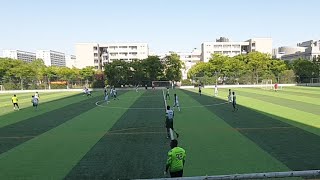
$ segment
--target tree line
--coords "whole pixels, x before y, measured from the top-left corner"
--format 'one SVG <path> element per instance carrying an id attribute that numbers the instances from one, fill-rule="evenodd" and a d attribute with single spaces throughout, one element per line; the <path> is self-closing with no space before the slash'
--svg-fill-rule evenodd
<path id="1" fill-rule="evenodd" d="M 152 81 L 180 81 L 182 77 L 182 73 L 181 70 L 184 65 L 177 54 L 173 53 L 161 59 L 157 56 L 150 56 L 143 60 L 137 60 L 129 62 L 118 60 L 108 64 L 105 68 L 104 74 L 105 72 L 106 80 L 107 84 L 114 86 L 132 85 L 135 86 L 139 85 L 142 86 L 146 85 L 151 86 Z"/>
<path id="2" fill-rule="evenodd" d="M 301 83 L 310 82 L 310 78 L 319 77 L 319 63 L 301 59 L 293 61 L 285 61 L 277 59 L 272 59 L 270 55 L 258 52 L 252 52 L 247 54 L 243 54 L 232 57 L 225 56 L 220 54 L 213 54 L 209 61 L 210 62 L 199 62 L 188 71 L 188 78 L 193 80 L 197 83 L 213 84 L 217 83 L 226 84 L 257 84 L 265 79 L 269 79 L 279 83 L 293 83 L 297 82 Z"/>
<path id="3" fill-rule="evenodd" d="M 8 58 L 0 58 L 0 85 L 3 85 L 6 90 L 17 89 L 40 89 L 63 88 L 71 87 L 75 86 L 79 87 L 87 84 L 88 85 L 95 82 L 95 76 L 98 76 L 103 73 L 99 72 L 95 72 L 92 67 L 87 67 L 82 69 L 63 67 L 52 66 L 46 67 L 42 59 L 37 59 L 29 63 L 25 62 L 21 60 L 17 60 Z"/>

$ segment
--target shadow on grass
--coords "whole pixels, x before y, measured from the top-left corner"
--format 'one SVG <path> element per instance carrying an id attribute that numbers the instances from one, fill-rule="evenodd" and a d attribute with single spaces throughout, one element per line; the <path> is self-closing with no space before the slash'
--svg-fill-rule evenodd
<path id="1" fill-rule="evenodd" d="M 106 134 L 95 144 L 69 173 L 64 179 L 126 179 L 163 177 L 163 171 L 165 167 L 166 155 L 169 149 L 169 142 L 166 138 L 166 131 L 164 127 L 164 109 L 144 110 L 140 110 L 128 109 Z M 132 104 L 132 108 L 136 107 L 163 108 L 163 102 L 162 91 L 147 91 L 143 95 Z M 140 98 L 144 96 L 149 97 L 150 98 Z M 160 95 L 154 96 L 155 92 Z"/>
<path id="2" fill-rule="evenodd" d="M 246 137 L 248 138 L 264 150 L 291 169 L 294 170 L 299 170 L 320 169 L 320 158 L 319 154 L 320 150 L 320 137 L 314 134 L 286 123 L 292 120 L 276 116 L 269 113 L 259 111 L 243 106 L 238 106 L 240 111 L 232 112 L 232 104 L 229 104 L 218 107 L 205 107 L 208 109 Z M 203 105 L 213 103 L 221 103 L 226 101 L 220 99 L 204 95 L 200 96 L 195 96 L 195 92 L 185 90 L 181 90 Z M 319 131 L 319 129 L 305 124 L 296 123 L 300 126 Z"/>
<path id="3" fill-rule="evenodd" d="M 100 96 L 96 96 L 89 98 L 83 96 L 84 100 L 74 103 L 65 106 L 48 112 L 43 113 L 33 117 L 28 118 L 22 121 L 11 124 L 0 128 L 0 154 L 5 152 L 31 139 L 56 127 L 77 116 L 95 107 L 96 107 L 95 102 L 104 98 L 100 94 Z M 31 107 L 22 110 L 16 113 L 21 113 L 23 116 L 23 111 L 34 111 Z M 64 100 L 63 99 L 55 100 L 47 103 L 48 105 L 53 102 L 58 102 Z M 75 96 L 64 98 L 65 99 L 69 99 Z M 76 96 L 82 96 L 81 94 Z M 11 115 L 5 115 L 10 117 Z"/>

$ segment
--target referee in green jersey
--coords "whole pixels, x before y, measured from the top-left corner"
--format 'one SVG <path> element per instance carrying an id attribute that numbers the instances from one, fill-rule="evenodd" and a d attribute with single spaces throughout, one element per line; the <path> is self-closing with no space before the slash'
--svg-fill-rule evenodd
<path id="1" fill-rule="evenodd" d="M 185 162 L 186 154 L 185 150 L 183 148 L 179 147 L 178 146 L 178 141 L 174 139 L 173 141 L 172 139 L 170 146 L 171 146 L 171 150 L 168 153 L 168 157 L 166 165 L 166 168 L 165 175 L 169 170 L 171 178 L 172 177 L 182 177 L 183 175 L 183 170 Z"/>

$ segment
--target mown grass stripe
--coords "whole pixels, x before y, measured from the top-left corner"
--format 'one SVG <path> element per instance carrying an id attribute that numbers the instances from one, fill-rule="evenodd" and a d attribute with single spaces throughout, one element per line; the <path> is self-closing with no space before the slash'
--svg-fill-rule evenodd
<path id="1" fill-rule="evenodd" d="M 65 176 L 72 168 L 86 153 L 106 132 L 126 110 L 118 110 L 116 111 L 106 108 L 97 107 L 83 113 L 80 108 L 81 114 L 54 128 L 20 145 L 9 151 L 0 155 L 0 179 L 63 179 Z M 113 101 L 109 104 L 117 104 L 120 106 L 129 106 L 137 99 L 131 99 L 126 101 Z M 139 94 L 129 92 L 125 93 L 121 91 L 119 98 L 135 95 L 135 97 L 139 98 Z M 74 108 L 79 108 L 85 104 L 79 104 Z"/>
<path id="2" fill-rule="evenodd" d="M 293 100 L 276 97 L 268 95 L 258 94 L 254 92 L 248 92 L 245 90 L 241 89 L 237 89 L 237 95 L 240 96 L 244 96 L 249 97 L 267 102 L 283 106 L 298 110 L 301 110 L 307 112 L 312 113 L 316 115 L 320 115 L 320 111 L 319 110 L 320 106 L 318 105 L 312 104 L 305 102 L 301 102 Z"/>
<path id="3" fill-rule="evenodd" d="M 31 136 L 37 136 L 51 129 L 56 127 L 65 122 L 95 107 L 96 107 L 95 102 L 103 98 L 103 96 L 97 96 L 91 98 L 83 97 L 85 100 L 65 106 L 65 107 L 41 114 L 37 116 L 13 124 L 0 128 L 0 138 L 1 136 L 0 143 L 0 153 L 3 153 L 33 138 Z M 10 139 L 6 139 L 2 137 L 12 137 L 12 136 L 23 137 L 30 136 L 30 138 Z"/>
<path id="4" fill-rule="evenodd" d="M 210 109 L 226 109 L 230 110 L 229 104 L 225 104 L 223 105 L 206 108 L 182 109 L 182 111 L 175 114 L 175 124 L 176 130 L 180 133 L 179 144 L 186 149 L 187 157 L 185 171 L 185 176 L 198 176 L 240 173 L 265 172 L 268 171 L 285 171 L 290 169 L 262 149 L 227 123 L 220 117 L 216 116 Z M 199 98 L 199 95 L 190 93 L 186 93 L 180 90 L 174 92 L 178 94 L 181 107 L 183 107 L 203 105 L 195 99 L 200 98 L 208 98 L 204 96 Z M 213 104 L 217 103 L 216 99 L 210 98 L 207 104 Z M 173 105 L 173 100 L 168 103 Z"/>
<path id="5" fill-rule="evenodd" d="M 65 94 L 64 96 L 59 96 L 59 94 L 58 94 L 51 98 L 45 98 L 45 100 L 42 99 L 39 105 L 39 107 L 37 111 L 35 111 L 30 102 L 28 104 L 26 108 L 26 106 L 22 106 L 23 108 L 19 111 L 13 111 L 11 107 L 10 109 L 11 113 L 5 114 L 0 116 L 0 128 L 5 126 L 19 122 L 27 119 L 33 117 L 58 109 L 71 104 L 76 103 L 83 100 L 84 98 L 78 94 L 74 94 L 73 93 L 69 94 Z"/>
<path id="6" fill-rule="evenodd" d="M 320 129 L 319 131 L 320 125 L 319 116 L 318 116 L 314 114 L 294 109 L 279 105 L 248 97 L 238 96 L 238 103 L 248 108 L 250 108 L 258 111 L 266 115 L 284 122 L 296 127 L 297 127 L 315 134 L 319 136 L 320 136 Z M 219 91 L 220 96 L 221 94 L 223 95 L 219 97 L 227 97 L 227 91 Z"/>
<path id="7" fill-rule="evenodd" d="M 113 126 L 105 136 L 101 138 L 73 169 L 65 179 L 123 179 L 146 178 L 150 178 L 163 177 L 163 172 L 165 167 L 166 155 L 169 148 L 169 142 L 166 138 L 164 123 L 164 109 L 146 110 L 148 111 L 129 109 Z M 154 108 L 164 107 L 163 103 L 162 91 L 148 91 L 130 107 L 156 107 Z M 116 135 L 109 135 L 107 134 L 120 130 L 128 134 Z M 147 130 L 154 133 L 143 133 Z M 148 98 L 142 98 L 145 96 L 149 96 Z M 156 94 L 158 96 L 150 96 Z M 131 134 L 135 132 L 135 136 Z"/>
<path id="8" fill-rule="evenodd" d="M 278 92 L 273 91 L 257 89 L 249 88 L 237 88 L 236 91 L 243 91 L 247 92 L 252 93 L 263 95 L 272 96 L 273 98 L 282 99 L 284 100 L 282 101 L 293 100 L 299 102 L 297 103 L 303 102 L 301 103 L 306 103 L 320 106 L 320 95 L 317 96 L 317 98 L 305 96 L 304 93 L 300 93 L 300 96 L 294 95 L 289 94 L 287 91 L 276 91 Z"/>
<path id="9" fill-rule="evenodd" d="M 320 150 L 320 137 L 316 135 L 298 128 L 289 128 L 285 130 L 281 129 L 269 131 L 238 131 L 250 139 L 267 152 L 293 170 L 299 170 L 316 169 L 320 168 L 320 156 L 317 155 Z M 231 104 L 229 108 L 210 108 L 210 110 L 234 128 L 243 128 L 272 127 L 274 126 L 279 127 L 287 127 L 291 125 L 283 122 L 265 115 L 261 112 L 250 109 L 243 106 L 239 106 L 239 111 L 235 113 L 231 113 Z M 202 104 L 205 104 L 212 101 L 212 97 L 207 96 L 206 98 L 195 97 L 196 100 Z M 224 100 L 213 98 L 218 102 L 222 102 Z M 184 91 L 188 94 L 194 94 L 194 92 Z"/>

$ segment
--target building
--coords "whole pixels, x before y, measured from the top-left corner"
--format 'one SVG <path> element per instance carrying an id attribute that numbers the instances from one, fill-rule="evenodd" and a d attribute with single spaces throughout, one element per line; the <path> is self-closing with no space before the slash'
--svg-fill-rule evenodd
<path id="1" fill-rule="evenodd" d="M 208 62 L 211 57 L 212 54 L 222 54 L 231 57 L 245 53 L 253 52 L 256 51 L 264 53 L 272 54 L 272 39 L 270 38 L 255 38 L 244 41 L 235 42 L 231 41 L 227 38 L 221 36 L 218 40 L 217 38 L 215 42 L 206 42 L 202 43 L 201 48 L 201 61 L 206 62 Z"/>
<path id="2" fill-rule="evenodd" d="M 51 50 L 38 50 L 36 53 L 36 54 L 37 59 L 41 59 L 43 60 L 45 65 L 48 66 L 58 66 L 62 67 L 66 66 L 66 62 L 65 55 L 64 53 Z"/>
<path id="3" fill-rule="evenodd" d="M 319 57 L 320 55 L 320 41 L 318 40 L 310 40 L 300 43 L 298 43 L 296 47 L 292 47 L 286 46 L 280 47 L 274 50 L 273 55 L 274 58 L 278 58 L 284 60 L 289 60 L 289 61 L 297 59 L 302 58 L 302 59 L 313 60 Z"/>
<path id="4" fill-rule="evenodd" d="M 66 55 L 66 67 L 72 68 L 77 66 L 76 61 L 76 56 L 74 55 Z"/>
<path id="5" fill-rule="evenodd" d="M 149 48 L 147 43 L 100 43 L 102 44 L 94 43 L 77 43 L 76 46 L 76 55 L 77 59 L 76 62 L 77 68 L 83 68 L 88 66 L 92 66 L 96 69 L 103 69 L 105 64 L 116 60 L 121 60 L 129 62 L 135 60 L 139 60 L 148 58 L 149 52 Z"/>
<path id="6" fill-rule="evenodd" d="M 24 51 L 18 50 L 3 50 L 3 57 L 5 57 L 15 59 L 21 60 L 27 62 L 31 62 L 36 59 L 36 53 Z"/>
<path id="7" fill-rule="evenodd" d="M 190 52 L 172 52 L 157 54 L 153 53 L 151 54 L 159 57 L 159 58 L 163 60 L 166 56 L 170 56 L 173 53 L 175 53 L 179 56 L 180 60 L 184 63 L 184 67 L 186 67 L 180 71 L 182 71 L 182 79 L 187 79 L 187 73 L 191 68 L 193 66 L 198 62 L 200 62 L 201 58 L 201 52 L 199 49 L 195 48 Z"/>

